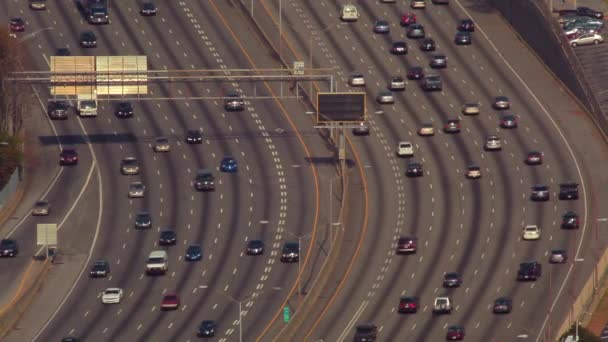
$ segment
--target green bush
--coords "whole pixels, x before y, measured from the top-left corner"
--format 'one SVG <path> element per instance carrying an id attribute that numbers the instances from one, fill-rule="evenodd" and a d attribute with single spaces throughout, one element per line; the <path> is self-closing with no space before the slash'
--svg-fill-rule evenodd
<path id="1" fill-rule="evenodd" d="M 22 153 L 20 149 L 21 144 L 18 138 L 14 137 L 0 136 L 0 189 L 3 189 L 10 179 L 11 176 L 15 170 L 21 162 L 22 158 Z"/>

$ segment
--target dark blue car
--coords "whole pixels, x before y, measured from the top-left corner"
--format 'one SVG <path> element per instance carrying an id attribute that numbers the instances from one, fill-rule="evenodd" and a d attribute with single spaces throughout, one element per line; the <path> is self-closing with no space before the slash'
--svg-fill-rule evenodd
<path id="1" fill-rule="evenodd" d="M 202 249 L 200 245 L 190 245 L 186 250 L 185 257 L 186 261 L 200 261 L 202 258 Z"/>
<path id="2" fill-rule="evenodd" d="M 222 172 L 236 172 L 237 170 L 237 162 L 235 158 L 227 156 L 222 159 L 220 168 Z"/>

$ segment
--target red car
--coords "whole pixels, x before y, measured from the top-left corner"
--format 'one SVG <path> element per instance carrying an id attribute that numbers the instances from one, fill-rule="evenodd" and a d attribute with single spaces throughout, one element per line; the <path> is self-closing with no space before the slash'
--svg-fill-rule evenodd
<path id="1" fill-rule="evenodd" d="M 165 294 L 163 297 L 161 304 L 161 310 L 175 310 L 179 308 L 180 303 L 179 296 L 176 294 Z"/>
<path id="2" fill-rule="evenodd" d="M 417 240 L 416 238 L 408 237 L 399 237 L 397 243 L 396 254 L 403 254 L 416 253 L 417 245 Z"/>
<path id="3" fill-rule="evenodd" d="M 400 21 L 400 25 L 403 26 L 409 26 L 410 24 L 414 24 L 417 22 L 416 15 L 412 13 L 406 13 L 404 14 L 403 14 Z"/>
<path id="4" fill-rule="evenodd" d="M 9 23 L 9 27 L 11 32 L 21 32 L 25 31 L 25 21 L 21 18 L 11 18 Z"/>
<path id="5" fill-rule="evenodd" d="M 78 163 L 78 155 L 77 151 L 73 148 L 63 148 L 60 154 L 60 165 L 74 165 Z"/>
<path id="6" fill-rule="evenodd" d="M 465 332 L 464 327 L 458 326 L 449 326 L 448 329 L 446 336 L 446 340 L 463 340 L 465 335 Z"/>
<path id="7" fill-rule="evenodd" d="M 419 301 L 417 297 L 401 297 L 400 300 L 398 310 L 399 313 L 416 313 L 419 305 Z"/>
<path id="8" fill-rule="evenodd" d="M 525 163 L 529 165 L 537 165 L 542 164 L 544 155 L 542 152 L 538 151 L 532 151 L 527 154 L 526 160 L 525 158 Z"/>

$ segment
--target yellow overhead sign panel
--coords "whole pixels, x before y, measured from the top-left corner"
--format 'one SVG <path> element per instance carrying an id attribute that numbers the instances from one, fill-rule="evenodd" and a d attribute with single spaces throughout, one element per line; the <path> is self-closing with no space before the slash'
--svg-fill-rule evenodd
<path id="1" fill-rule="evenodd" d="M 52 74 L 51 79 L 51 95 L 57 95 L 94 94 L 95 76 L 95 56 L 51 56 L 50 61 L 50 66 Z"/>

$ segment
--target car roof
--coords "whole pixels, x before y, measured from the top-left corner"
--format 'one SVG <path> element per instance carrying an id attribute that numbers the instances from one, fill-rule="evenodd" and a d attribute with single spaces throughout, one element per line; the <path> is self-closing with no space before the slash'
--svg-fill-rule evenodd
<path id="1" fill-rule="evenodd" d="M 154 258 L 167 257 L 167 252 L 163 250 L 154 250 L 156 251 L 152 251 L 149 255 L 150 258 Z"/>

